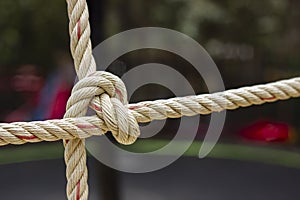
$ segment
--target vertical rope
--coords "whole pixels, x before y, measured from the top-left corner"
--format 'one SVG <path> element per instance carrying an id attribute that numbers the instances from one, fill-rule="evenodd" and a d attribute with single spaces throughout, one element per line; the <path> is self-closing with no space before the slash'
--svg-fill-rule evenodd
<path id="1" fill-rule="evenodd" d="M 77 75 L 80 80 L 92 73 L 96 71 L 96 66 L 95 61 L 92 54 L 92 48 L 90 38 L 90 33 L 89 14 L 87 5 L 86 0 L 67 0 L 69 21 L 70 19 L 69 25 L 70 43 L 71 53 L 74 60 L 74 64 Z M 81 139 L 73 139 L 75 140 L 64 141 L 65 150 L 65 154 L 64 154 L 66 166 L 67 188 L 67 196 L 69 200 L 88 200 L 88 186 L 87 182 L 88 176 L 88 172 L 86 164 L 86 159 L 85 140 Z M 67 111 L 64 117 L 67 118 L 76 117 L 80 117 L 86 114 L 84 113 L 76 114 L 68 111 L 69 105 L 68 106 Z"/>

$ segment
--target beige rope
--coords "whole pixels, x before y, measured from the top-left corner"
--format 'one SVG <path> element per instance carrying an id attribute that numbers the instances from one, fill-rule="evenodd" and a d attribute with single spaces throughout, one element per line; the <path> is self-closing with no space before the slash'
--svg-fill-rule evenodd
<path id="1" fill-rule="evenodd" d="M 88 107 L 92 101 L 91 107 L 96 111 L 99 118 L 103 119 L 106 125 L 108 130 L 110 130 L 117 141 L 122 144 L 132 144 L 136 140 L 140 133 L 138 124 L 132 112 L 129 111 L 127 107 L 123 106 L 128 104 L 127 99 L 127 92 L 124 84 L 120 78 L 107 72 L 97 72 L 92 74 L 88 77 L 80 81 L 74 86 L 71 97 L 69 98 L 68 105 L 68 112 L 73 113 L 73 115 L 81 115 L 82 113 L 86 113 Z"/>
<path id="2" fill-rule="evenodd" d="M 63 139 L 68 140 L 79 138 L 83 139 L 89 137 L 93 135 L 100 135 L 106 132 L 107 130 L 100 127 L 105 127 L 103 121 L 95 116 L 90 117 L 72 118 L 67 118 L 59 120 L 38 121 L 30 122 L 20 122 L 5 124 L 7 123 L 0 123 L 0 146 L 11 144 L 18 145 L 23 144 L 28 142 L 33 143 L 45 141 L 55 141 Z"/>
<path id="3" fill-rule="evenodd" d="M 178 118 L 184 116 L 192 116 L 200 114 L 209 114 L 213 112 L 220 112 L 226 109 L 231 110 L 241 107 L 247 107 L 253 105 L 260 105 L 269 102 L 274 102 L 280 100 L 286 100 L 292 98 L 300 97 L 300 77 L 291 79 L 267 84 L 240 88 L 212 94 L 207 94 L 185 97 L 178 97 L 164 100 L 148 101 L 127 105 L 128 110 L 138 122 L 148 122 L 154 120 L 159 120 L 169 118 Z M 97 97 L 90 101 L 92 95 L 79 94 L 87 88 L 86 92 L 96 94 L 103 94 L 104 90 L 109 92 L 110 89 L 101 89 L 106 87 L 103 80 L 99 76 L 107 76 L 97 72 L 91 76 L 82 80 L 74 87 L 72 96 L 70 97 L 70 101 L 74 101 L 76 95 L 77 100 L 74 102 L 79 102 L 89 100 L 91 107 L 97 111 L 97 116 L 73 118 L 67 118 L 59 120 L 51 120 L 40 122 L 28 122 L 6 123 L 0 123 L 0 146 L 11 144 L 23 144 L 29 142 L 54 141 L 62 139 L 88 138 L 93 135 L 101 135 L 109 131 L 111 127 L 103 118 L 102 108 Z M 139 135 L 133 130 L 133 134 L 128 133 L 130 137 Z M 118 81 L 111 80 L 112 85 L 118 85 Z M 116 96 L 115 92 L 112 92 L 109 96 Z M 95 81 L 102 85 L 96 85 Z M 93 90 L 97 92 L 90 92 Z"/>
<path id="4" fill-rule="evenodd" d="M 191 116 L 199 114 L 208 114 L 214 112 L 219 112 L 223 110 L 262 104 L 268 102 L 273 102 L 279 100 L 285 100 L 294 97 L 300 97 L 300 78 L 298 78 L 262 85 L 237 89 L 218 93 L 153 101 L 140 102 L 140 103 L 127 105 L 126 89 L 121 80 L 111 74 L 103 72 L 96 72 L 96 67 L 92 52 L 90 37 L 89 15 L 86 0 L 67 0 L 68 8 L 70 39 L 71 52 L 74 60 L 74 64 L 76 72 L 80 81 L 76 85 L 68 102 L 65 118 L 61 120 L 53 120 L 38 122 L 0 123 L 0 145 L 15 144 L 23 144 L 27 142 L 54 141 L 64 139 L 67 183 L 67 195 L 69 200 L 88 200 L 88 192 L 85 143 L 84 139 L 93 135 L 100 135 L 105 133 L 110 130 L 117 141 L 123 144 L 131 144 L 136 140 L 139 134 L 139 130 L 137 122 L 148 122 L 154 120 L 169 118 L 177 118 L 183 116 Z M 88 105 L 96 111 L 97 115 L 92 117 L 83 117 L 86 113 Z"/>
<path id="5" fill-rule="evenodd" d="M 233 110 L 242 107 L 247 107 L 253 105 L 260 105 L 269 102 L 274 102 L 280 100 L 286 100 L 292 98 L 300 97 L 300 77 L 290 79 L 262 85 L 257 85 L 255 86 L 229 90 L 212 94 L 197 95 L 197 96 L 182 97 L 165 100 L 161 100 L 142 102 L 135 104 L 131 104 L 129 107 L 138 122 L 148 122 L 154 120 L 169 118 L 178 118 L 182 116 L 193 116 L 199 114 L 209 114 L 213 112 L 220 112 L 224 110 Z"/>
<path id="6" fill-rule="evenodd" d="M 84 78 L 96 71 L 96 65 L 92 53 L 90 36 L 89 13 L 86 0 L 67 0 L 68 8 L 70 39 L 71 52 L 74 60 L 75 69 L 78 76 L 79 80 L 85 79 L 74 87 L 73 94 L 68 103 L 65 118 L 71 118 L 85 116 L 90 100 L 93 99 L 92 106 L 101 120 L 102 118 L 108 130 L 110 130 L 117 141 L 123 144 L 129 144 L 135 141 L 139 134 L 139 128 L 136 120 L 144 121 L 169 117 L 179 117 L 183 115 L 192 115 L 203 109 L 208 113 L 211 111 L 219 111 L 226 108 L 231 109 L 240 106 L 246 106 L 252 103 L 256 104 L 263 103 L 264 99 L 271 101 L 274 98 L 283 99 L 288 97 L 283 94 L 286 91 L 292 93 L 292 88 L 287 85 L 284 86 L 285 91 L 278 90 L 277 88 L 272 88 L 267 91 L 268 88 L 257 88 L 253 91 L 242 90 L 236 95 L 229 92 L 223 95 L 207 96 L 196 98 L 187 98 L 182 101 L 179 99 L 175 99 L 168 101 L 157 101 L 155 105 L 150 102 L 135 105 L 141 112 L 134 112 L 134 109 L 130 112 L 123 106 L 127 104 L 126 90 L 124 84 L 119 80 L 113 76 L 104 73 L 98 74 L 99 78 L 95 77 Z M 67 183 L 67 193 L 68 199 L 85 200 L 88 198 L 87 171 L 86 162 L 85 142 L 84 139 L 75 138 L 75 139 L 64 141 Z M 247 96 L 251 101 L 243 98 Z M 260 101 L 259 95 L 263 96 Z"/>
<path id="7" fill-rule="evenodd" d="M 89 14 L 87 5 L 86 0 L 67 0 L 68 8 L 68 15 L 70 20 L 69 24 L 70 40 L 70 44 L 72 56 L 74 60 L 74 64 L 77 75 L 80 80 L 85 77 L 89 74 L 96 71 L 96 65 L 94 59 L 92 55 L 92 48 L 91 46 L 90 35 Z M 88 199 L 87 169 L 86 164 L 86 156 L 85 143 L 84 139 L 75 138 L 75 139 L 64 141 L 65 151 L 66 174 L 67 180 L 67 195 L 68 199 L 77 200 L 84 200 Z M 69 102 L 66 113 L 64 117 L 66 118 L 73 117 L 80 117 L 85 115 L 85 112 L 75 113 L 69 110 L 68 109 L 71 106 Z M 82 108 L 81 105 L 77 105 L 77 108 Z"/>

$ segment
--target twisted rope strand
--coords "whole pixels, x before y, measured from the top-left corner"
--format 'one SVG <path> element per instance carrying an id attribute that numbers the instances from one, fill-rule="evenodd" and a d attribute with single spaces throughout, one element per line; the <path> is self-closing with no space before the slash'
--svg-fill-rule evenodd
<path id="1" fill-rule="evenodd" d="M 269 102 L 274 102 L 280 100 L 286 100 L 292 98 L 300 97 L 300 77 L 291 79 L 280 81 L 263 85 L 259 85 L 250 87 L 241 87 L 243 88 L 229 90 L 212 94 L 207 94 L 194 96 L 174 98 L 165 100 L 147 101 L 129 105 L 129 108 L 138 122 L 148 122 L 168 118 L 179 118 L 183 116 L 193 116 L 199 114 L 209 114 L 213 112 L 220 112 L 224 110 L 233 110 L 242 107 L 248 107 L 252 105 L 260 105 Z"/>
<path id="2" fill-rule="evenodd" d="M 220 112 L 227 109 L 232 110 L 242 107 L 248 107 L 252 105 L 259 105 L 270 102 L 300 97 L 300 77 L 291 79 L 267 84 L 224 91 L 212 94 L 207 94 L 185 97 L 178 97 L 166 100 L 146 101 L 134 104 L 128 104 L 127 108 L 138 122 L 149 122 L 155 120 L 160 120 L 168 118 L 179 118 L 183 116 L 192 116 L 200 114 L 206 115 L 215 112 Z M 0 123 L 0 146 L 11 144 L 23 144 L 29 142 L 54 141 L 62 139 L 68 140 L 76 138 L 84 139 L 94 135 L 101 135 L 107 132 L 109 129 L 104 120 L 98 116 L 89 117 L 67 118 L 59 120 L 51 120 L 40 122 L 28 122 L 6 123 Z M 101 107 L 98 107 L 99 103 L 96 98 L 91 104 L 94 109 L 101 113 Z"/>
<path id="3" fill-rule="evenodd" d="M 67 196 L 69 200 L 88 200 L 88 192 L 85 141 L 84 139 L 93 135 L 100 135 L 105 133 L 110 130 L 117 141 L 123 144 L 131 144 L 136 140 L 139 134 L 139 130 L 137 122 L 148 122 L 154 120 L 169 118 L 177 118 L 183 116 L 191 116 L 199 114 L 208 114 L 214 112 L 219 112 L 226 109 L 232 110 L 240 107 L 244 107 L 282 100 L 300 96 L 300 78 L 291 79 L 268 84 L 242 88 L 218 93 L 153 101 L 148 101 L 127 105 L 126 89 L 124 85 L 120 80 L 108 73 L 96 73 L 97 76 L 92 76 L 96 71 L 96 64 L 92 54 L 92 48 L 90 38 L 89 12 L 86 0 L 66 0 L 68 7 L 70 43 L 71 54 L 74 60 L 74 64 L 77 75 L 80 81 L 74 88 L 67 105 L 67 111 L 63 120 L 51 120 L 39 122 L 0 123 L 0 146 L 11 144 L 23 144 L 28 142 L 32 142 L 64 140 L 67 184 Z M 96 112 L 98 116 L 87 117 L 83 117 L 86 113 L 89 104 Z"/>
<path id="4" fill-rule="evenodd" d="M 95 61 L 92 54 L 92 47 L 90 39 L 90 35 L 89 14 L 88 8 L 86 0 L 67 0 L 68 8 L 68 15 L 70 20 L 69 24 L 70 44 L 71 52 L 74 62 L 75 69 L 79 80 L 96 71 L 96 66 Z M 75 139 L 64 141 L 65 151 L 65 156 L 67 184 L 67 196 L 69 200 L 87 200 L 88 198 L 87 170 L 86 163 L 86 159 L 85 140 L 76 138 Z M 75 113 L 69 110 L 70 105 L 67 106 L 67 111 L 64 117 L 66 118 L 73 117 L 80 117 L 85 115 L 85 112 Z"/>
<path id="5" fill-rule="evenodd" d="M 95 115 L 90 117 L 74 118 L 68 118 L 57 120 L 40 121 L 26 122 L 20 122 L 5 124 L 7 123 L 0 123 L 0 146 L 11 144 L 20 145 L 28 142 L 33 143 L 45 141 L 55 141 L 63 139 L 68 140 L 79 138 L 83 139 L 89 137 L 93 135 L 101 135 L 107 131 L 107 129 L 103 129 L 104 125 L 103 121 L 98 119 Z"/>

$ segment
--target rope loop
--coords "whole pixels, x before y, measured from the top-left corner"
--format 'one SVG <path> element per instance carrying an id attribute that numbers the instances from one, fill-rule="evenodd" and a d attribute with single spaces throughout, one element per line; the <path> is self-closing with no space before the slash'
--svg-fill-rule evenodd
<path id="1" fill-rule="evenodd" d="M 84 116 L 89 106 L 96 112 L 98 117 L 103 120 L 107 128 L 107 131 L 111 131 L 113 136 L 119 143 L 128 145 L 134 143 L 140 134 L 139 126 L 137 121 L 130 110 L 125 106 L 128 104 L 126 87 L 120 78 L 108 72 L 98 71 L 84 78 L 77 83 L 72 90 L 72 94 L 67 104 L 67 111 L 64 117 Z"/>

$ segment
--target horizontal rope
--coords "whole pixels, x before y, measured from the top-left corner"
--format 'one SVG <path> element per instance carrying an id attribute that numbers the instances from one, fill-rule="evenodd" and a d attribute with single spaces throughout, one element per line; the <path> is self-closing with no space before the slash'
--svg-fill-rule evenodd
<path id="1" fill-rule="evenodd" d="M 155 120 L 160 120 L 168 118 L 178 118 L 184 116 L 192 116 L 200 114 L 209 114 L 213 112 L 220 112 L 224 110 L 233 110 L 242 107 L 247 107 L 253 105 L 260 105 L 269 102 L 274 102 L 280 100 L 286 100 L 292 98 L 300 97 L 300 77 L 291 79 L 280 81 L 263 85 L 259 85 L 229 90 L 212 94 L 205 94 L 194 96 L 178 97 L 165 100 L 147 101 L 127 105 L 128 110 L 135 118 L 139 122 L 149 122 Z M 0 146 L 11 144 L 17 145 L 29 142 L 54 141 L 63 139 L 68 140 L 78 138 L 84 139 L 94 135 L 101 135 L 107 132 L 108 128 L 104 120 L 98 117 L 100 115 L 96 116 L 43 121 L 7 123 L 0 123 Z M 91 102 L 91 107 L 101 113 L 100 103 L 96 99 Z"/>
<path id="2" fill-rule="evenodd" d="M 248 87 L 244 87 L 211 94 L 206 94 L 183 97 L 178 97 L 165 100 L 147 101 L 129 105 L 128 107 L 132 112 L 138 122 L 149 122 L 155 120 L 160 120 L 168 118 L 179 118 L 183 116 L 194 116 L 200 114 L 204 115 L 213 113 L 214 112 L 220 112 L 226 110 L 233 110 L 242 107 L 248 107 L 252 105 L 259 105 L 270 102 L 274 102 L 280 100 L 287 100 L 287 99 L 300 97 L 300 77 L 292 78 L 293 79 L 279 81 L 267 84 Z"/>

